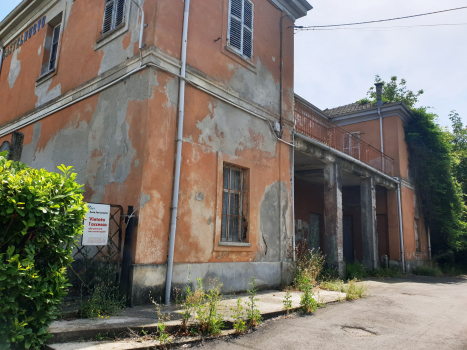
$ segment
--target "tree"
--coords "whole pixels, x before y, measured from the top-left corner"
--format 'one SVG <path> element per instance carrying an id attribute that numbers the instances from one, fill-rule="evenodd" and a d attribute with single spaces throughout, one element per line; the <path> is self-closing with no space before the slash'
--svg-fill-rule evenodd
<path id="1" fill-rule="evenodd" d="M 399 85 L 397 82 L 398 79 L 397 76 L 392 76 L 388 82 L 384 82 L 379 75 L 375 75 L 375 83 L 383 83 L 382 94 L 382 98 L 383 102 L 396 102 L 401 101 L 405 103 L 408 107 L 413 108 L 418 101 L 420 96 L 424 93 L 424 90 L 420 90 L 417 92 L 413 92 L 412 90 L 408 90 L 406 85 L 407 83 L 405 79 L 400 80 Z M 369 88 L 369 90 L 366 94 L 370 97 L 365 99 L 360 100 L 361 103 L 366 103 L 371 102 L 372 104 L 376 104 L 376 99 L 377 99 L 375 86 Z"/>

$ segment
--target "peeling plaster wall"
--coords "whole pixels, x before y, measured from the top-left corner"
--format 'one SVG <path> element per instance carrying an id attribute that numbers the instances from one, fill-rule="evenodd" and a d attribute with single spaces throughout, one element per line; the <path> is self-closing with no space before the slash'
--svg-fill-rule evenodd
<path id="1" fill-rule="evenodd" d="M 195 274 L 208 279 L 221 267 L 226 290 L 237 291 L 245 289 L 253 275 L 261 280 L 261 286 L 276 287 L 286 278 L 285 263 L 292 238 L 291 171 L 291 150 L 289 145 L 278 142 L 268 123 L 187 85 L 183 142 L 179 213 L 175 246 L 176 278 L 182 278 L 187 265 L 196 264 Z M 79 182 L 85 185 L 85 201 L 138 206 L 138 223 L 133 242 L 132 294 L 136 300 L 145 300 L 149 289 L 162 294 L 165 277 L 172 196 L 179 79 L 162 71 L 148 68 L 118 84 L 20 130 L 25 134 L 23 161 L 32 166 L 54 170 L 61 163 L 74 165 Z M 41 57 L 44 53 L 45 31 L 40 32 L 18 51 L 15 62 L 8 56 L 3 70 L 16 72 L 19 61 L 21 66 L 11 89 L 9 80 L 3 72 L 0 77 L 0 104 L 8 106 L 0 112 L 0 125 L 36 108 L 108 71 L 138 53 L 139 13 L 132 4 L 128 30 L 100 48 L 95 49 L 101 31 L 104 3 L 93 0 L 61 1 L 47 14 L 48 18 L 65 10 L 57 73 L 37 86 L 35 82 L 40 73 Z M 224 48 L 228 0 L 215 1 L 201 1 L 193 4 L 190 19 L 188 64 L 195 72 L 224 90 L 240 97 L 237 102 L 244 108 L 259 107 L 274 120 L 279 113 L 279 38 L 280 12 L 267 2 L 255 1 L 255 45 L 253 62 L 248 62 Z M 249 247 L 220 247 L 218 243 L 220 211 L 218 203 L 223 162 L 237 164 L 247 169 L 249 176 Z M 153 45 L 175 58 L 179 58 L 184 1 L 146 0 L 144 4 L 148 26 L 144 33 L 144 41 L 149 49 Z M 293 120 L 293 30 L 284 32 L 284 119 Z M 291 125 L 285 125 L 284 137 L 290 141 Z M 286 18 L 284 28 L 293 24 Z M 213 44 L 219 35 L 223 40 Z"/>

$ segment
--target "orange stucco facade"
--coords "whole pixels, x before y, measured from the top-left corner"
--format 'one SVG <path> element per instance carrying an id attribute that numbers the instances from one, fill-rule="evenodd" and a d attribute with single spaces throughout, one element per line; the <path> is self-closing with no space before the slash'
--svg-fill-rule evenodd
<path id="1" fill-rule="evenodd" d="M 148 301 L 149 291 L 163 294 L 166 270 L 172 201 L 178 112 L 184 2 L 169 0 L 141 0 L 146 25 L 142 35 L 143 50 L 139 50 L 141 13 L 131 0 L 125 1 L 125 20 L 111 32 L 102 34 L 105 1 L 85 0 L 33 0 L 24 8 L 18 8 L 0 26 L 0 43 L 5 49 L 0 76 L 0 144 L 11 140 L 13 131 L 24 133 L 24 141 L 20 160 L 29 165 L 54 171 L 59 164 L 73 165 L 84 188 L 86 202 L 135 206 L 138 219 L 132 241 L 132 297 L 136 303 Z M 229 0 L 191 0 L 187 52 L 187 78 L 179 202 L 174 258 L 174 284 L 187 280 L 187 265 L 192 265 L 192 278 L 218 275 L 229 291 L 245 290 L 252 275 L 264 286 L 278 286 L 282 280 L 282 271 L 292 240 L 292 199 L 291 182 L 292 160 L 291 135 L 293 128 L 293 24 L 296 17 L 307 14 L 296 12 L 287 1 L 253 0 L 254 10 L 253 54 L 250 58 L 236 52 L 228 43 Z M 248 206 L 244 214 L 247 219 L 247 241 L 242 244 L 221 245 L 223 200 L 223 164 L 231 164 L 244 169 L 248 182 Z M 49 45 L 51 29 L 61 23 L 56 68 L 50 72 L 43 70 L 53 48 Z M 45 25 L 24 42 L 24 32 L 45 15 Z M 282 119 L 282 135 L 278 135 L 271 127 Z M 228 283 L 233 273 L 241 277 L 237 283 Z M 280 68 L 281 34 L 283 63 Z"/>
<path id="2" fill-rule="evenodd" d="M 350 115 L 340 117 L 337 123 L 350 132 L 359 134 L 361 139 L 381 151 L 381 133 L 383 138 L 383 152 L 394 160 L 394 176 L 402 180 L 401 191 L 401 207 L 404 247 L 405 259 L 409 267 L 429 259 L 429 239 L 427 229 L 417 201 L 414 186 L 410 179 L 409 164 L 409 155 L 407 145 L 405 141 L 405 134 L 404 127 L 411 115 L 405 111 L 406 107 L 401 106 L 397 111 L 385 111 L 386 106 L 381 106 L 382 114 L 382 134 L 380 130 L 380 120 L 377 116 L 377 109 L 373 107 L 375 115 L 365 119 L 371 119 L 362 121 Z M 400 260 L 399 220 L 397 215 L 398 205 L 397 191 L 388 191 L 387 203 L 388 213 L 392 219 L 388 220 L 390 255 L 390 260 Z M 416 237 L 416 229 L 418 233 L 418 244 Z"/>

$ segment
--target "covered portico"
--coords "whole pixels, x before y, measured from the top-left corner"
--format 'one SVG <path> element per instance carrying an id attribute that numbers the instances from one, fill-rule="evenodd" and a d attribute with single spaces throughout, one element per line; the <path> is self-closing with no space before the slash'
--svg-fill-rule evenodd
<path id="1" fill-rule="evenodd" d="M 391 159 L 329 121 L 311 107 L 296 101 L 296 125 L 294 159 L 294 192 L 296 245 L 303 241 L 310 248 L 321 249 L 326 256 L 327 262 L 337 267 L 341 276 L 345 274 L 345 263 L 358 261 L 363 263 L 367 269 L 374 269 L 380 266 L 382 260 L 385 265 L 390 259 L 397 260 L 399 240 L 397 201 L 397 181 L 389 175 L 392 168 Z"/>

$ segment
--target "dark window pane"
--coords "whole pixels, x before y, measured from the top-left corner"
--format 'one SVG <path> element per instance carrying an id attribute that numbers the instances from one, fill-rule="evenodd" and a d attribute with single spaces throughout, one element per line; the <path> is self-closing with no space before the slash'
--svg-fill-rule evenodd
<path id="1" fill-rule="evenodd" d="M 223 215 L 222 218 L 222 234 L 221 239 L 222 241 L 226 241 L 227 239 L 227 223 L 228 217 L 225 215 Z"/>
<path id="2" fill-rule="evenodd" d="M 236 216 L 240 215 L 239 210 L 239 202 L 240 196 L 239 194 L 235 194 L 235 210 L 234 212 Z"/>
<path id="3" fill-rule="evenodd" d="M 235 179 L 235 170 L 231 169 L 230 176 L 230 189 L 234 190 L 232 189 L 236 188 L 234 187 Z"/>
<path id="4" fill-rule="evenodd" d="M 228 194 L 229 193 L 225 192 L 223 194 L 223 214 L 228 214 Z"/>
<path id="5" fill-rule="evenodd" d="M 229 173 L 230 171 L 228 167 L 224 167 L 224 188 L 228 188 L 229 186 Z"/>
<path id="6" fill-rule="evenodd" d="M 240 190 L 240 171 L 235 171 L 235 190 L 238 191 Z"/>
<path id="7" fill-rule="evenodd" d="M 233 216 L 229 216 L 229 230 L 228 241 L 232 241 L 233 235 L 232 235 L 234 228 L 233 229 L 234 218 Z"/>
<path id="8" fill-rule="evenodd" d="M 232 192 L 230 195 L 230 204 L 229 213 L 230 215 L 234 215 L 234 195 Z"/>
<path id="9" fill-rule="evenodd" d="M 238 217 L 235 217 L 234 220 L 234 227 L 233 236 L 233 240 L 237 242 L 239 241 L 239 221 Z"/>
<path id="10" fill-rule="evenodd" d="M 54 44 L 58 43 L 59 39 L 60 29 L 60 25 L 59 25 L 55 27 L 53 37 L 53 44 Z"/>

